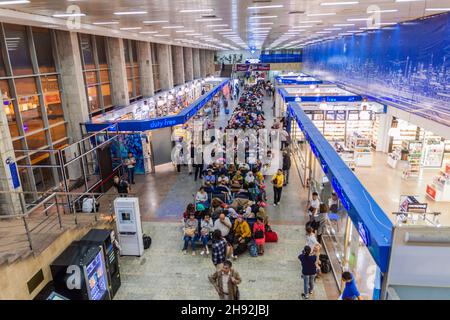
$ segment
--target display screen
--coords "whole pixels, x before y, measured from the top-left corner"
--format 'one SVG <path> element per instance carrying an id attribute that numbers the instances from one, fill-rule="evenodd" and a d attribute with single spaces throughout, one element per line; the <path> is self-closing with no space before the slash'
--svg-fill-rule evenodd
<path id="1" fill-rule="evenodd" d="M 104 272 L 105 268 L 102 257 L 102 251 L 99 251 L 95 258 L 86 266 L 86 270 L 88 282 L 87 286 L 90 293 L 91 300 L 101 300 L 104 296 L 107 290 L 107 283 L 106 276 Z"/>

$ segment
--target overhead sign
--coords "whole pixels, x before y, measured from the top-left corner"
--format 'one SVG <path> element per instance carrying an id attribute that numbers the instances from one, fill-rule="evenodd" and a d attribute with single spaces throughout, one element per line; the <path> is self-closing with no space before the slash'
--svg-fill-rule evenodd
<path id="1" fill-rule="evenodd" d="M 267 64 L 257 63 L 255 64 L 237 64 L 236 67 L 236 71 L 240 72 L 255 71 L 270 71 L 270 64 Z"/>

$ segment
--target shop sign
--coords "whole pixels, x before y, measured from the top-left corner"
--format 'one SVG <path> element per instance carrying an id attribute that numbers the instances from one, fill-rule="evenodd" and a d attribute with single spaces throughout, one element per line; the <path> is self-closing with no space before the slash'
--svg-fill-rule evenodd
<path id="1" fill-rule="evenodd" d="M 428 185 L 427 184 L 426 193 L 427 195 L 434 200 L 435 200 L 436 196 L 436 191 L 432 186 Z"/>
<path id="2" fill-rule="evenodd" d="M 258 63 L 256 64 L 237 64 L 236 67 L 236 71 L 240 72 L 255 71 L 270 71 L 270 64 L 266 64 Z"/>
<path id="3" fill-rule="evenodd" d="M 408 206 L 408 212 L 413 213 L 426 213 L 428 204 L 426 203 L 409 203 Z"/>

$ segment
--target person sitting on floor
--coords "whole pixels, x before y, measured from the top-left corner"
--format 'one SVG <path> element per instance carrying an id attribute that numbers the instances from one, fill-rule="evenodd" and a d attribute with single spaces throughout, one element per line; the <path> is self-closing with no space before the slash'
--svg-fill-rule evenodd
<path id="1" fill-rule="evenodd" d="M 195 213 L 190 213 L 189 218 L 185 223 L 184 226 L 184 245 L 182 250 L 183 254 L 187 254 L 187 250 L 189 243 L 190 242 L 191 242 L 192 248 L 192 255 L 195 255 L 195 243 L 198 232 L 198 221 L 195 217 Z"/>
<path id="2" fill-rule="evenodd" d="M 197 204 L 201 204 L 205 206 L 205 207 L 209 207 L 208 199 L 208 195 L 205 191 L 205 188 L 201 186 L 195 197 Z"/>
<path id="3" fill-rule="evenodd" d="M 242 254 L 247 250 L 247 246 L 250 241 L 252 236 L 250 227 L 248 223 L 244 218 L 243 214 L 239 214 L 237 219 L 235 221 L 233 227 L 233 243 L 237 244 L 237 248 L 234 251 L 233 259 L 237 259 L 238 255 Z"/>
<path id="4" fill-rule="evenodd" d="M 205 215 L 201 222 L 200 238 L 205 250 L 200 251 L 200 255 L 204 255 L 206 251 L 207 256 L 208 254 L 209 256 L 209 251 L 208 244 L 210 237 L 210 235 L 213 230 L 214 226 L 209 214 L 205 214 Z"/>

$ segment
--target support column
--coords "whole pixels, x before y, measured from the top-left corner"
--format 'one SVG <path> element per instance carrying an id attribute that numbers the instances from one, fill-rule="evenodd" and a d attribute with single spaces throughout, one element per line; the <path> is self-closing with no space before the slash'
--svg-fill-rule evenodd
<path id="1" fill-rule="evenodd" d="M 119 38 L 107 38 L 108 50 L 110 65 L 111 73 L 112 95 L 112 101 L 114 105 L 119 106 L 125 106 L 129 105 L 129 99 L 127 78 L 125 58 L 124 49 L 123 39 Z"/>
<path id="2" fill-rule="evenodd" d="M 215 52 L 213 51 L 208 51 L 208 74 L 213 75 L 215 72 L 214 58 Z"/>
<path id="3" fill-rule="evenodd" d="M 184 47 L 183 49 L 184 63 L 185 82 L 193 81 L 194 79 L 193 57 L 193 49 L 189 47 Z"/>
<path id="4" fill-rule="evenodd" d="M 81 140 L 82 136 L 80 128 L 80 124 L 89 120 L 88 102 L 87 97 L 82 69 L 82 64 L 80 50 L 78 40 L 77 33 L 64 31 L 56 31 L 56 38 L 58 62 L 61 76 L 62 92 L 65 104 L 64 109 L 65 117 L 68 121 L 68 136 L 71 138 L 69 143 L 73 143 Z M 82 170 L 79 162 L 76 162 L 68 167 L 69 179 L 78 179 L 82 174 Z M 79 153 L 77 149 L 66 152 L 66 161 L 70 160 L 73 154 Z"/>
<path id="5" fill-rule="evenodd" d="M 56 31 L 56 38 L 59 66 L 65 104 L 65 113 L 69 128 L 70 135 L 68 136 L 72 138 L 71 142 L 75 142 L 82 139 L 79 124 L 89 120 L 89 112 L 84 79 L 82 70 L 83 70 L 77 34 L 76 32 Z"/>
<path id="6" fill-rule="evenodd" d="M 15 190 L 13 183 L 12 175 L 10 167 L 10 163 L 15 163 L 16 160 L 14 150 L 10 133 L 6 113 L 4 108 L 0 106 L 0 191 L 12 192 L 16 191 L 19 192 L 23 190 L 19 185 Z M 4 193 L 0 193 L 0 215 L 7 215 L 20 214 L 22 213 L 20 199 L 20 195 L 12 193 L 8 194 Z M 3 106 L 3 100 L 0 96 L 1 105 Z M 16 168 L 16 172 L 18 176 L 18 171 Z"/>
<path id="7" fill-rule="evenodd" d="M 139 53 L 138 53 L 140 69 L 141 83 L 141 91 L 144 98 L 150 97 L 154 95 L 154 87 L 153 72 L 153 68 L 151 58 L 151 46 L 149 42 L 141 42 L 141 40 L 138 44 L 138 49 Z"/>
<path id="8" fill-rule="evenodd" d="M 173 70 L 174 84 L 177 85 L 181 85 L 185 83 L 184 64 L 184 62 L 183 47 L 179 46 L 172 46 L 173 64 Z"/>
<path id="9" fill-rule="evenodd" d="M 160 66 L 160 76 L 161 90 L 169 90 L 174 87 L 173 76 L 172 66 L 171 47 L 170 45 L 162 44 L 157 44 L 158 50 L 157 50 L 159 66 Z"/>
<path id="10" fill-rule="evenodd" d="M 198 51 L 200 51 L 199 56 L 200 54 L 200 73 L 202 78 L 206 77 L 207 73 L 206 62 L 206 57 L 205 50 L 201 49 Z"/>
<path id="11" fill-rule="evenodd" d="M 200 59 L 200 53 L 199 49 L 195 48 L 192 49 L 193 53 L 193 65 L 194 75 L 194 79 L 198 79 L 201 78 Z"/>

